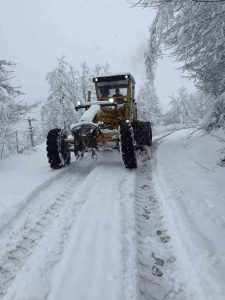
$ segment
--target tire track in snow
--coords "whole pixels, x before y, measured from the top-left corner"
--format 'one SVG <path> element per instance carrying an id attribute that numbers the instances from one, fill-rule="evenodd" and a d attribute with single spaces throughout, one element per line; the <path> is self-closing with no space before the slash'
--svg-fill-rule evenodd
<path id="1" fill-rule="evenodd" d="M 34 193 L 33 198 L 30 202 L 42 202 L 37 212 L 33 211 L 32 208 L 26 212 L 28 216 L 21 216 L 22 220 L 22 224 L 19 224 L 20 229 L 13 233 L 13 229 L 18 226 L 18 221 L 16 220 L 11 223 L 13 223 L 1 233 L 8 236 L 6 245 L 1 245 L 0 266 L 0 300 L 7 292 L 7 290 L 15 279 L 16 275 L 20 270 L 39 243 L 44 234 L 46 233 L 63 210 L 65 206 L 69 203 L 75 191 L 82 187 L 86 179 L 85 177 L 90 173 L 91 168 L 87 168 L 86 171 L 81 172 L 75 176 L 71 173 L 71 169 L 68 169 L 68 172 L 64 174 L 67 178 L 67 184 L 62 186 L 62 187 L 58 194 L 45 196 L 47 192 L 58 184 L 60 185 L 61 175 L 57 181 L 51 183 L 51 185 L 46 187 L 38 192 Z M 73 206 L 74 215 L 78 207 L 82 205 L 83 201 L 78 200 Z"/>
<path id="2" fill-rule="evenodd" d="M 14 279 L 17 273 L 31 254 L 33 250 L 37 245 L 44 234 L 48 229 L 51 225 L 51 224 L 57 216 L 57 215 L 65 204 L 73 191 L 74 187 L 74 182 L 72 182 L 66 191 L 57 197 L 53 203 L 43 211 L 41 216 L 31 225 L 25 225 L 25 228 L 17 244 L 10 247 L 11 249 L 6 251 L 0 258 L 0 297 L 4 295 Z"/>
<path id="3" fill-rule="evenodd" d="M 124 299 L 132 300 L 137 299 L 137 282 L 136 277 L 137 271 L 136 264 L 135 227 L 135 220 L 134 197 L 134 186 L 136 175 L 136 171 L 126 170 L 126 175 L 122 178 L 119 186 L 120 202 L 121 221 L 122 229 L 122 241 L 121 239 L 123 264 L 122 263 L 123 271 L 123 279 L 122 279 Z"/>
<path id="4" fill-rule="evenodd" d="M 9 221 L 5 223 L 1 228 L 0 226 L 0 235 L 4 230 L 5 228 L 9 227 L 12 222 L 17 218 L 29 204 L 42 190 L 46 189 L 50 185 L 56 180 L 58 180 L 65 175 L 67 170 L 66 169 L 62 169 L 57 171 L 57 173 L 53 171 L 52 176 L 49 177 L 44 183 L 38 184 L 37 184 L 36 188 L 29 193 L 24 197 L 24 201 L 25 207 L 23 206 L 14 214 L 11 217 Z"/>
<path id="5" fill-rule="evenodd" d="M 71 242 L 65 250 L 66 255 L 62 259 L 56 269 L 56 275 L 52 284 L 55 288 L 47 299 L 71 299 L 72 295 L 76 295 L 76 299 L 109 300 L 137 299 L 131 297 L 133 288 L 130 284 L 134 282 L 135 272 L 131 272 L 133 277 L 127 278 L 130 274 L 129 254 L 126 250 L 131 247 L 123 248 L 129 239 L 129 234 L 130 230 L 124 228 L 124 224 L 126 216 L 130 217 L 129 212 L 129 208 L 123 207 L 130 196 L 132 197 L 131 201 L 133 201 L 133 196 L 128 194 L 134 183 L 135 171 L 131 175 L 129 171 L 125 170 L 121 164 L 116 153 L 113 152 L 109 162 L 98 166 L 95 171 L 96 177 L 93 183 L 87 199 L 81 210 L 71 235 Z M 127 239 L 124 235 L 124 230 L 129 230 Z M 121 191 L 128 195 L 124 197 Z M 129 288 L 125 285 L 129 283 Z M 126 215 L 123 214 L 126 209 Z"/>
<path id="6" fill-rule="evenodd" d="M 154 153 L 156 150 L 156 143 L 153 143 L 152 152 L 153 157 L 150 162 L 148 161 L 140 163 L 137 171 L 135 195 L 136 230 L 137 256 L 137 282 L 139 295 L 138 299 L 143 300 L 148 300 L 187 299 L 183 291 L 182 283 L 176 284 L 176 258 L 175 256 L 171 238 L 165 226 L 162 205 L 154 190 L 154 185 L 152 176 L 154 169 Z"/>
<path id="7" fill-rule="evenodd" d="M 45 219 L 42 211 L 34 221 L 38 220 L 38 224 L 31 228 L 30 224 L 26 224 L 29 230 L 29 239 L 22 239 L 24 243 L 21 248 L 20 242 L 6 247 L 13 250 L 19 245 L 19 252 L 9 253 L 4 257 L 12 263 L 8 268 L 2 269 L 2 276 L 6 282 L 4 290 L 13 283 L 15 275 L 30 256 L 34 254 L 34 250 L 41 242 L 42 236 L 46 234 L 56 219 L 61 218 L 65 207 L 73 209 L 75 226 L 72 232 L 67 229 L 67 233 L 73 241 L 69 252 L 73 254 L 74 268 L 71 266 L 71 259 L 67 261 L 69 268 L 69 277 L 74 269 L 77 273 L 71 284 L 78 287 L 84 283 L 82 293 L 90 297 L 85 299 L 136 299 L 135 294 L 136 283 L 138 281 L 139 299 L 178 299 L 180 287 L 173 289 L 173 283 L 168 282 L 168 277 L 166 273 L 170 271 L 169 266 L 174 264 L 174 258 L 168 235 L 163 224 L 161 206 L 154 192 L 151 175 L 153 163 L 142 163 L 137 171 L 125 171 L 118 160 L 118 155 L 114 161 L 113 156 L 107 162 L 99 163 L 92 171 L 88 170 L 78 175 L 79 179 L 71 177 L 77 174 L 77 169 L 67 171 L 65 175 L 69 181 L 66 186 L 62 184 L 62 197 L 60 201 L 53 197 L 56 203 L 55 208 L 51 206 L 52 202 L 46 198 L 47 205 L 43 205 L 43 210 L 50 206 L 50 211 Z M 43 191 L 35 195 L 31 202 L 37 202 Z M 136 176 L 135 196 L 133 192 L 134 188 L 132 178 Z M 64 295 L 57 299 L 66 299 Z M 84 288 L 89 281 L 88 289 Z M 56 292 L 51 300 L 55 296 L 60 297 Z M 134 225 L 136 221 L 136 236 Z M 114 264 L 120 261 L 120 266 Z M 36 239 L 34 246 L 31 242 Z M 138 261 L 135 266 L 135 257 Z M 61 253 L 59 259 L 65 254 Z M 7 278 L 12 279 L 7 283 Z M 48 215 L 51 215 L 48 223 Z M 47 186 L 45 191 L 50 190 Z M 68 195 L 63 192 L 69 191 Z M 78 300 L 80 295 L 76 295 Z M 7 271 L 11 271 L 10 275 Z M 161 289 L 163 293 L 159 293 Z"/>

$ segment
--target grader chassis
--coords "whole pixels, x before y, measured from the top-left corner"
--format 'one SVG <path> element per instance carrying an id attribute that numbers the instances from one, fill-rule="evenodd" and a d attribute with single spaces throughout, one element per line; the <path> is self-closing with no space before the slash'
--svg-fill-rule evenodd
<path id="1" fill-rule="evenodd" d="M 122 159 L 126 168 L 132 169 L 137 167 L 136 150 L 140 149 L 143 150 L 147 147 L 150 147 L 152 142 L 152 132 L 150 123 L 138 120 L 137 109 L 134 96 L 135 90 L 135 80 L 131 74 L 124 74 L 120 75 L 103 76 L 93 78 L 96 92 L 96 101 L 91 101 L 90 92 L 88 101 L 83 103 L 78 101 L 75 110 L 85 110 L 80 122 L 70 126 L 70 134 L 67 134 L 65 129 L 58 128 L 50 130 L 47 136 L 47 153 L 49 164 L 52 169 L 58 169 L 69 165 L 71 157 L 71 152 L 75 153 L 76 158 L 82 158 L 85 152 L 91 152 L 92 156 L 95 156 L 97 150 L 107 145 L 113 148 L 118 147 L 121 153 Z"/>

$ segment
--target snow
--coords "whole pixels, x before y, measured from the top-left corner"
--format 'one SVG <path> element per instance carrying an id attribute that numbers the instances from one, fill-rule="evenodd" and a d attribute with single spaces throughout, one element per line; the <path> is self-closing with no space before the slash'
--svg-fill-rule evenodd
<path id="1" fill-rule="evenodd" d="M 81 119 L 80 122 L 70 125 L 71 132 L 72 131 L 77 127 L 79 127 L 83 125 L 94 125 L 92 126 L 96 127 L 96 125 L 93 121 L 96 115 L 100 110 L 100 105 L 99 105 L 96 103 L 95 103 L 91 105 L 89 109 L 86 110 L 84 114 L 83 114 Z"/>
<path id="2" fill-rule="evenodd" d="M 124 169 L 120 155 L 117 150 L 99 152 L 97 161 L 93 161 L 87 156 L 81 161 L 72 160 L 71 165 L 63 170 L 51 170 L 48 165 L 44 144 L 22 154 L 10 156 L 0 162 L 0 227 L 0 299 L 9 300 L 62 300 L 76 299 L 139 300 L 155 299 L 194 300 L 224 300 L 225 248 L 225 232 L 224 202 L 225 189 L 223 181 L 225 170 L 219 163 L 225 137 L 223 131 L 216 131 L 211 135 L 189 129 L 173 132 L 155 130 L 151 161 L 139 154 L 137 171 Z"/>
<path id="3" fill-rule="evenodd" d="M 123 265 L 122 258 L 121 240 L 123 239 L 122 228 L 124 220 L 121 220 L 121 191 L 117 191 L 118 187 L 130 190 L 130 186 L 134 178 L 134 173 L 127 184 L 126 179 L 126 172 L 122 171 L 120 176 L 116 176 L 112 174 L 110 169 L 104 171 L 104 166 L 97 168 L 94 181 L 90 187 L 87 196 L 88 200 L 83 207 L 81 212 L 77 220 L 77 224 L 71 234 L 71 239 L 70 244 L 63 259 L 56 270 L 56 275 L 53 281 L 53 286 L 57 287 L 48 299 L 69 299 L 71 295 L 76 294 L 77 299 L 91 299 L 95 300 L 106 299 L 123 299 L 122 277 L 123 273 L 122 267 Z M 119 165 L 115 168 L 115 172 L 122 170 Z M 82 288 L 88 284 L 88 288 Z M 98 195 L 95 194 L 98 189 Z"/>
<path id="4" fill-rule="evenodd" d="M 155 176 L 155 180 L 158 187 L 158 194 L 163 198 L 164 204 L 164 210 L 167 214 L 180 259 L 187 277 L 186 281 L 190 290 L 192 289 L 194 299 L 224 299 L 225 290 L 224 286 L 225 274 L 225 218 L 224 216 L 225 204 L 224 198 L 225 194 L 224 179 L 225 171 L 219 164 L 220 157 L 223 147 L 224 131 L 217 131 L 212 135 L 206 134 L 202 131 L 196 131 L 188 129 L 179 131 L 165 138 L 159 147 L 157 154 L 157 168 Z"/>
<path id="5" fill-rule="evenodd" d="M 21 265 L 26 261 L 24 267 L 15 266 L 20 270 L 17 275 L 4 299 L 44 299 L 49 293 L 49 299 L 70 299 L 75 292 L 79 299 L 124 299 L 123 295 L 127 293 L 132 294 L 136 293 L 134 276 L 123 268 L 128 249 L 122 242 L 126 234 L 124 222 L 120 212 L 130 201 L 131 205 L 128 209 L 128 218 L 132 212 L 133 198 L 125 195 L 123 199 L 126 203 L 121 202 L 123 190 L 130 190 L 134 184 L 135 174 L 126 170 L 118 157 L 118 153 L 105 153 L 105 157 L 100 158 L 98 164 L 88 160 L 82 162 L 74 161 L 69 168 L 62 171 L 63 175 L 50 182 L 44 187 L 33 193 L 33 197 L 17 218 L 11 222 L 10 227 L 4 230 L 1 237 L 0 248 L 3 252 L 10 253 L 19 260 Z M 17 249 L 28 249 L 32 252 L 31 256 L 24 257 L 19 254 Z M 10 263 L 6 255 L 0 256 L 0 261 L 4 267 Z M 41 147 L 37 151 L 39 158 L 43 158 L 43 152 Z M 121 191 L 116 196 L 115 192 L 120 187 Z M 45 160 L 46 170 L 50 169 Z M 89 288 L 84 288 L 87 283 Z M 131 249 L 131 254 L 135 251 Z"/>
<path id="6" fill-rule="evenodd" d="M 84 125 L 91 125 L 96 128 L 97 126 L 97 124 L 92 122 L 87 121 L 83 121 L 81 122 L 75 123 L 71 125 L 70 126 L 71 131 L 73 132 L 73 130 L 81 127 Z"/>
<path id="7" fill-rule="evenodd" d="M 125 75 L 123 76 L 128 75 L 132 75 L 132 74 L 128 72 L 124 72 L 122 73 L 114 73 L 110 74 L 112 73 L 107 74 L 107 76 L 95 76 L 98 77 L 110 77 L 113 76 L 111 77 L 116 76 L 121 76 Z"/>
<path id="8" fill-rule="evenodd" d="M 56 178 L 60 177 L 64 170 L 60 170 L 58 173 L 54 172 L 46 166 L 47 158 L 45 147 L 46 148 L 45 143 L 35 148 L 20 155 L 12 155 L 0 162 L 0 189 L 1 193 L 0 202 L 0 232 L 5 225 L 11 221 L 30 200 L 35 193 L 47 186 Z"/>
<path id="9" fill-rule="evenodd" d="M 91 105 L 89 109 L 82 115 L 81 122 L 92 122 L 96 115 L 100 110 L 100 105 L 96 104 L 92 105 Z"/>

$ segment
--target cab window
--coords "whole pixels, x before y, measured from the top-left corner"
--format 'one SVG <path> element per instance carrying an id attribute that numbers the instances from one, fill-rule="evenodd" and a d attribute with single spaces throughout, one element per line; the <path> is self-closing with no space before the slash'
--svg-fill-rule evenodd
<path id="1" fill-rule="evenodd" d="M 128 81 L 126 80 L 119 80 L 119 81 L 101 82 L 97 83 L 98 94 L 101 99 L 104 99 L 112 97 L 116 94 L 116 92 L 115 90 L 119 88 L 119 90 L 120 94 L 124 96 L 125 99 L 127 96 L 128 85 Z"/>

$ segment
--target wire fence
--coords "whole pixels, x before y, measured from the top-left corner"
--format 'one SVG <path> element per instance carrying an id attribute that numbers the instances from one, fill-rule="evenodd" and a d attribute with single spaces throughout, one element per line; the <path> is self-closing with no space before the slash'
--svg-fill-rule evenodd
<path id="1" fill-rule="evenodd" d="M 23 130 L 12 130 L 10 131 L 8 126 L 7 128 L 0 137 L 0 158 L 1 160 L 11 154 L 15 154 L 15 153 L 19 154 L 26 150 L 30 149 L 35 147 L 40 137 L 37 137 L 37 133 L 34 127 L 33 126 L 32 122 L 37 120 L 29 118 L 21 120 L 17 123 L 26 121 L 27 125 L 25 129 Z M 6 125 L 10 125 L 12 124 L 8 124 Z"/>

